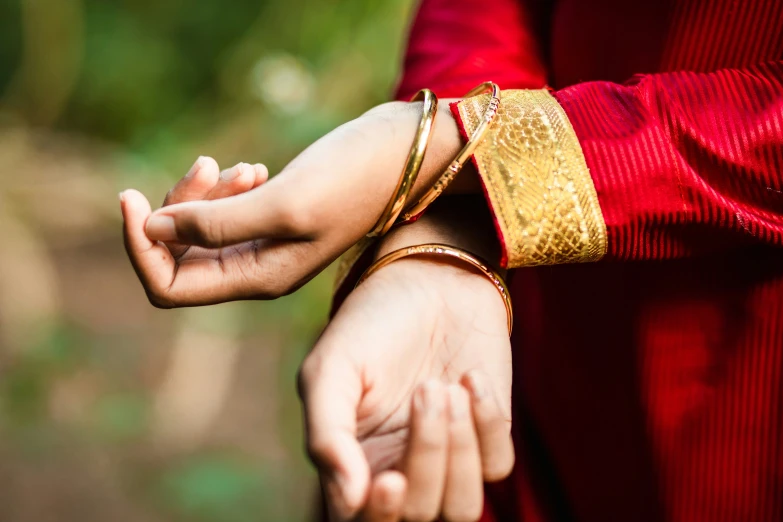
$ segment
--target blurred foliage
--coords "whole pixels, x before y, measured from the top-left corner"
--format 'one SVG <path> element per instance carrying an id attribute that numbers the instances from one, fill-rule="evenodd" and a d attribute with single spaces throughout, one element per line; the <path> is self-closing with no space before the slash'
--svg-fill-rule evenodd
<path id="1" fill-rule="evenodd" d="M 295 521 L 309 518 L 314 498 L 313 476 L 303 454 L 300 415 L 294 384 L 295 370 L 325 321 L 331 287 L 329 271 L 293 295 L 274 302 L 235 303 L 196 310 L 158 311 L 148 305 L 122 252 L 116 191 L 135 186 L 157 202 L 199 155 L 213 155 L 224 168 L 241 161 L 266 163 L 274 174 L 307 145 L 326 132 L 389 97 L 395 81 L 411 0 L 198 0 L 2 0 L 0 8 L 0 436 L 0 520 L 17 522 L 168 521 L 198 522 Z"/>

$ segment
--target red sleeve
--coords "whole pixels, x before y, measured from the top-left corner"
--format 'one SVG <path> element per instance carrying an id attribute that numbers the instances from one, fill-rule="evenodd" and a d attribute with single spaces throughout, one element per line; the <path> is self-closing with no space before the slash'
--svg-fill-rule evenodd
<path id="1" fill-rule="evenodd" d="M 602 82 L 587 82 L 563 89 L 554 94 L 570 119 L 580 142 L 597 191 L 608 234 L 608 259 L 664 259 L 711 252 L 750 243 L 760 243 L 783 246 L 783 60 L 744 69 L 727 69 L 705 74 L 681 72 L 640 76 L 625 85 Z"/>
<path id="2" fill-rule="evenodd" d="M 534 28 L 540 26 L 536 21 L 537 14 L 525 8 L 520 0 L 422 0 L 412 26 L 401 80 L 396 95 L 397 99 L 408 99 L 422 88 L 431 88 L 439 97 L 458 97 L 484 81 L 495 81 L 502 89 L 521 88 L 542 88 L 546 82 L 546 73 Z"/>

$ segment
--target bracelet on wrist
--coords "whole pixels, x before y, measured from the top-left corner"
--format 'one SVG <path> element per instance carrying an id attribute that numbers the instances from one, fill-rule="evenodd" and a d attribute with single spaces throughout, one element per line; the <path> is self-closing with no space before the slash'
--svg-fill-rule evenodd
<path id="1" fill-rule="evenodd" d="M 367 234 L 369 237 L 382 236 L 392 227 L 405 206 L 411 189 L 417 179 L 432 133 L 432 129 L 438 106 L 437 97 L 430 89 L 422 89 L 410 101 L 423 100 L 423 113 L 406 163 L 392 198 L 387 205 L 373 229 Z"/>
<path id="2" fill-rule="evenodd" d="M 410 256 L 446 256 L 460 261 L 471 266 L 480 272 L 491 281 L 503 299 L 507 314 L 507 323 L 510 336 L 513 324 L 513 309 L 509 291 L 506 284 L 500 275 L 484 260 L 462 249 L 449 245 L 434 243 L 430 243 L 399 249 L 389 253 L 374 262 L 360 277 L 354 287 L 357 287 L 375 272 L 396 261 Z"/>
<path id="3" fill-rule="evenodd" d="M 477 95 L 489 90 L 491 94 L 489 102 L 480 123 L 468 141 L 449 166 L 431 188 L 413 205 L 402 214 L 401 221 L 406 222 L 424 212 L 430 204 L 442 194 L 460 171 L 482 141 L 494 119 L 500 104 L 500 88 L 493 82 L 484 82 L 476 87 L 466 94 L 465 99 Z"/>

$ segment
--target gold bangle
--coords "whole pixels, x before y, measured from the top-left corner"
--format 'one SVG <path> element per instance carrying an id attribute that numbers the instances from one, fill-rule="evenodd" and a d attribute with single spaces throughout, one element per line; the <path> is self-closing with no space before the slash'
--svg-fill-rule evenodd
<path id="1" fill-rule="evenodd" d="M 484 82 L 466 94 L 465 99 L 482 93 L 487 90 L 491 90 L 491 98 L 480 122 L 470 139 L 460 151 L 454 160 L 430 189 L 409 209 L 402 216 L 402 222 L 408 221 L 423 212 L 446 189 L 463 167 L 465 162 L 472 156 L 477 146 L 481 143 L 487 130 L 491 126 L 500 104 L 500 88 L 493 82 Z"/>
<path id="2" fill-rule="evenodd" d="M 411 100 L 412 102 L 423 98 L 423 113 L 405 166 L 392 198 L 387 205 L 373 229 L 367 235 L 371 237 L 384 235 L 393 225 L 405 206 L 411 189 L 419 173 L 430 139 L 434 120 L 437 112 L 438 104 L 437 98 L 431 90 L 422 88 Z"/>
<path id="3" fill-rule="evenodd" d="M 513 309 L 510 294 L 506 285 L 501 276 L 485 261 L 464 250 L 451 246 L 443 244 L 432 243 L 408 247 L 393 251 L 377 260 L 362 274 L 355 286 L 357 287 L 375 272 L 395 261 L 409 256 L 428 255 L 443 255 L 458 259 L 469 264 L 478 270 L 490 280 L 503 298 L 507 313 L 507 320 L 509 335 L 511 334 L 513 322 Z"/>

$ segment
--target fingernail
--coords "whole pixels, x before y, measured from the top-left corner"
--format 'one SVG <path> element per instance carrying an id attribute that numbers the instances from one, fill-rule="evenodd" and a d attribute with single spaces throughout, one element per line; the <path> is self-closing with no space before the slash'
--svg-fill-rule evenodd
<path id="1" fill-rule="evenodd" d="M 225 171 L 221 172 L 220 176 L 221 180 L 226 182 L 231 181 L 235 179 L 244 172 L 245 167 L 245 163 L 241 163 L 236 166 L 232 168 Z"/>
<path id="2" fill-rule="evenodd" d="M 120 191 L 118 195 L 120 202 L 124 202 L 125 200 L 125 191 Z"/>
<path id="3" fill-rule="evenodd" d="M 165 215 L 157 215 L 153 214 L 148 220 L 146 226 L 146 234 L 150 239 L 162 241 L 176 241 L 177 239 L 175 224 L 173 217 Z"/>
<path id="4" fill-rule="evenodd" d="M 466 376 L 465 383 L 471 394 L 475 400 L 480 401 L 485 397 L 487 393 L 487 389 L 483 381 L 476 371 L 471 371 Z"/>
<path id="5" fill-rule="evenodd" d="M 441 385 L 438 381 L 431 380 L 424 383 L 419 389 L 415 397 L 416 405 L 417 409 L 431 416 L 439 415 L 443 410 L 444 405 L 443 400 Z"/>
<path id="6" fill-rule="evenodd" d="M 202 162 L 203 156 L 199 156 L 193 165 L 185 176 L 185 178 L 190 178 L 196 175 L 201 168 L 203 164 Z"/>
<path id="7" fill-rule="evenodd" d="M 448 387 L 450 415 L 452 419 L 459 419 L 464 417 L 467 413 L 467 403 L 461 389 L 460 389 L 459 385 L 451 385 Z"/>

